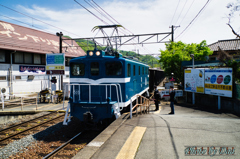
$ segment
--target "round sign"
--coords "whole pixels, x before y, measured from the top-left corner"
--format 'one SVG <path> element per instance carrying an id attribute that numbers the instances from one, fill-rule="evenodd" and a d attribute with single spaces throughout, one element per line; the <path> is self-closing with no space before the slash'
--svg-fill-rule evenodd
<path id="1" fill-rule="evenodd" d="M 231 80 L 231 76 L 229 75 L 228 75 L 224 77 L 224 84 L 229 84 Z"/>
<path id="2" fill-rule="evenodd" d="M 212 82 L 210 83 L 215 83 L 216 81 L 216 75 L 212 75 L 210 81 Z"/>
<path id="3" fill-rule="evenodd" d="M 221 75 L 220 74 L 217 78 L 217 83 L 220 84 L 223 82 L 223 76 Z"/>

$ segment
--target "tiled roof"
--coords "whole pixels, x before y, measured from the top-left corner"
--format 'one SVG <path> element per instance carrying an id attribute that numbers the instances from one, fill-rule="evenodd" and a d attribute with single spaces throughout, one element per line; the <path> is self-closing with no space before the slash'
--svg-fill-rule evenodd
<path id="1" fill-rule="evenodd" d="M 227 51 L 228 50 L 240 50 L 240 39 L 230 39 L 228 40 L 219 40 L 219 41 L 209 45 L 207 46 L 213 51 L 218 51 L 218 46 L 223 50 Z"/>
<path id="2" fill-rule="evenodd" d="M 33 29 L 21 26 L 6 22 L 2 21 L 0 21 L 0 49 L 6 49 L 20 51 L 24 52 L 39 53 L 45 54 L 50 53 L 59 53 L 59 37 L 53 34 L 48 33 Z M 85 52 L 81 49 L 75 41 L 68 40 L 64 40 L 62 44 L 63 48 L 62 50 L 66 57 L 75 57 L 84 56 Z M 64 51 L 67 46 L 67 52 Z M 69 47 L 71 46 L 76 46 L 74 47 Z M 63 39 L 65 38 L 64 36 Z"/>

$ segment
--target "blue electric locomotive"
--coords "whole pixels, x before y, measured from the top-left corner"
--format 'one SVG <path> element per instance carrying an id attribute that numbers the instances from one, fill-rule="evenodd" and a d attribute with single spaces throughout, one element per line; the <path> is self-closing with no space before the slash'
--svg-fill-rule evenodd
<path id="1" fill-rule="evenodd" d="M 121 110 L 127 107 L 130 103 L 130 99 L 136 94 L 143 94 L 147 92 L 149 88 L 149 73 L 148 75 L 149 66 L 138 61 L 122 57 L 122 55 L 118 53 L 114 53 L 113 55 L 106 55 L 104 51 L 98 50 L 92 51 L 87 51 L 87 55 L 76 58 L 70 60 L 70 98 L 69 102 L 70 112 L 70 116 L 76 117 L 82 121 L 86 121 L 99 122 L 114 117 L 118 118 L 121 114 Z"/>

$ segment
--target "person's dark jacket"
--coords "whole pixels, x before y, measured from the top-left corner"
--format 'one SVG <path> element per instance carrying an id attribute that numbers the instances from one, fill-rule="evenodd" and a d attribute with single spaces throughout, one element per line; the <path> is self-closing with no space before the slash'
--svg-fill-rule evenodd
<path id="1" fill-rule="evenodd" d="M 160 100 L 161 96 L 160 98 L 160 93 L 157 88 L 156 90 L 155 88 L 154 95 L 154 99 L 159 100 Z"/>
<path id="2" fill-rule="evenodd" d="M 173 102 L 174 102 L 175 92 L 175 90 L 171 90 L 173 91 L 170 93 L 170 101 Z"/>

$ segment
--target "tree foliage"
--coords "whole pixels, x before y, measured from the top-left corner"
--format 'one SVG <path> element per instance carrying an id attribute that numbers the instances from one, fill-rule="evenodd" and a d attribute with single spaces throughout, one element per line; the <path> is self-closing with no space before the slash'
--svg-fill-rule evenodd
<path id="1" fill-rule="evenodd" d="M 219 47 L 218 48 L 218 59 L 226 66 L 232 68 L 233 72 L 233 80 L 239 83 L 240 81 L 240 61 L 235 61 L 237 60 L 231 59 L 231 58 L 228 54 L 228 53 L 223 50 Z"/>
<path id="2" fill-rule="evenodd" d="M 179 82 L 183 80 L 183 70 L 181 69 L 181 65 L 182 61 L 188 61 L 192 59 L 190 55 L 193 54 L 194 54 L 194 60 L 197 61 L 205 61 L 207 56 L 211 55 L 213 52 L 208 48 L 205 40 L 204 39 L 201 43 L 197 44 L 196 43 L 186 44 L 180 41 L 176 42 L 173 42 L 165 44 L 166 46 L 166 50 L 160 50 L 161 53 L 159 62 L 161 62 L 163 63 L 163 67 L 165 71 L 166 76 L 171 76 L 171 73 L 174 73 L 174 77 L 176 80 L 176 82 Z"/>

